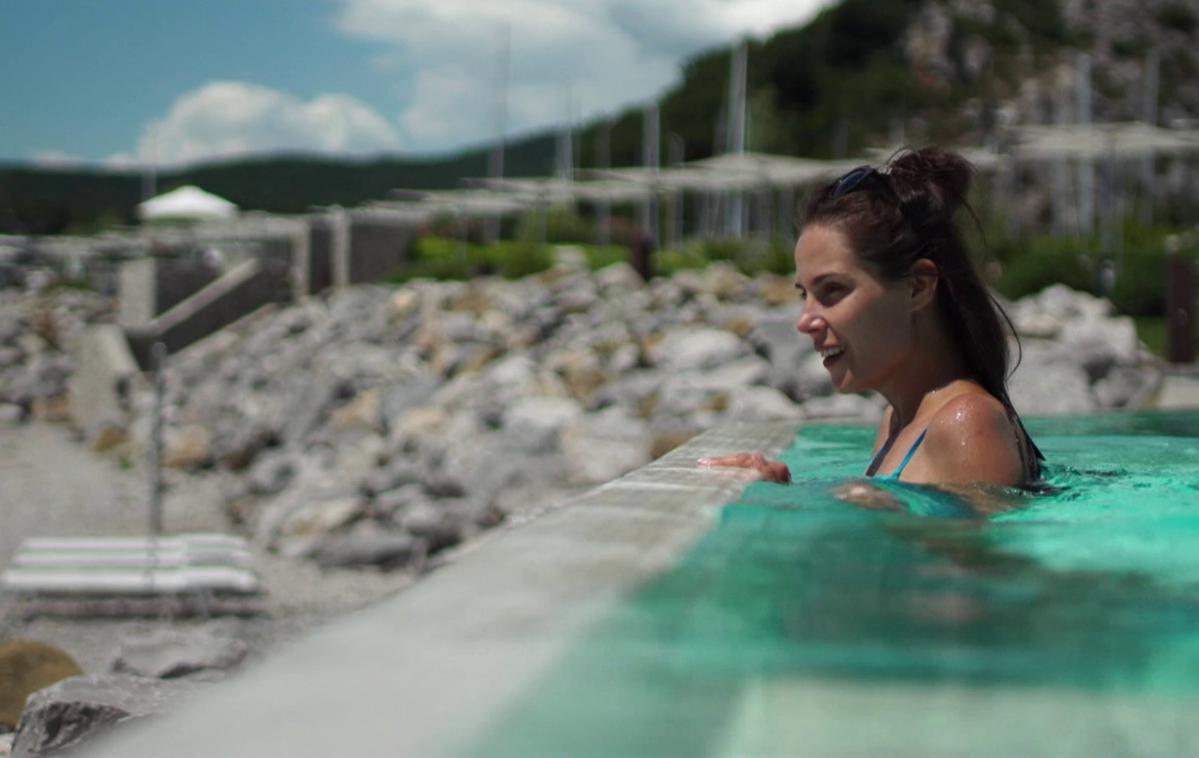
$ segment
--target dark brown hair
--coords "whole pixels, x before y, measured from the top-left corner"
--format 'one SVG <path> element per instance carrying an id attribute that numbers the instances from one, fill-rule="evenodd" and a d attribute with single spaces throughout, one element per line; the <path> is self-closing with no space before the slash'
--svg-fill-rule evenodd
<path id="1" fill-rule="evenodd" d="M 955 153 L 933 147 L 902 151 L 878 169 L 860 167 L 820 190 L 808 202 L 802 222 L 832 226 L 844 233 L 860 260 L 883 279 L 894 280 L 910 275 L 915 262 L 923 257 L 933 262 L 938 268 L 937 303 L 944 322 L 973 379 L 1002 403 L 1022 430 L 1027 452 L 1034 452 L 1033 460 L 1040 457 L 1014 411 L 1006 387 L 1011 369 L 1007 335 L 1016 336 L 1011 321 L 984 284 L 971 259 L 954 216 L 963 208 L 975 217 L 967 199 L 973 169 L 965 159 Z"/>

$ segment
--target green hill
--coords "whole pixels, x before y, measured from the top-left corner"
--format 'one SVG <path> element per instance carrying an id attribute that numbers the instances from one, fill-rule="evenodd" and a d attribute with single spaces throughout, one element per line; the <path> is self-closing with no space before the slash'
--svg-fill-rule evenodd
<path id="1" fill-rule="evenodd" d="M 446 188 L 456 186 L 461 178 L 486 175 L 488 149 L 482 148 L 443 158 L 419 159 L 383 158 L 356 162 L 309 156 L 274 156 L 200 165 L 158 175 L 158 191 L 192 183 L 232 201 L 240 207 L 278 213 L 300 213 L 314 206 L 339 204 L 349 206 L 385 197 L 389 190 L 400 188 Z M 136 222 L 135 207 L 142 199 L 142 174 L 76 169 L 54 169 L 23 166 L 0 166 L 0 232 L 42 234 L 91 231 L 107 224 Z M 534 136 L 519 141 L 506 151 L 506 163 L 511 172 L 529 175 L 549 173 L 553 169 L 554 137 Z"/>
<path id="2" fill-rule="evenodd" d="M 1063 89 L 1079 50 L 1091 54 L 1095 120 L 1127 120 L 1141 117 L 1146 63 L 1153 54 L 1160 63 L 1160 121 L 1199 116 L 1199 11 L 1194 0 L 1106 0 L 1103 4 L 1040 0 L 843 0 L 804 25 L 748 42 L 748 146 L 750 150 L 822 157 L 853 155 L 866 146 L 888 144 L 900 136 L 908 143 L 979 143 L 1001 122 L 1046 123 L 1072 96 Z M 159 190 L 192 182 L 250 209 L 287 213 L 301 212 L 314 205 L 350 205 L 381 197 L 394 188 L 448 188 L 467 177 L 486 174 L 487 146 L 440 158 L 347 161 L 295 156 L 262 157 L 194 167 L 160 176 Z M 135 204 L 142 198 L 139 175 L 0 165 L 0 232 L 51 233 L 92 230 L 108 222 L 132 223 Z M 699 159 L 723 151 L 731 48 L 720 48 L 698 55 L 683 66 L 680 81 L 661 98 L 662 161 Z M 578 162 L 585 167 L 599 164 L 599 145 L 607 137 L 609 166 L 641 163 L 642 109 L 634 106 L 608 120 L 587 124 L 578 132 Z M 544 175 L 554 171 L 554 135 L 542 134 L 511 140 L 506 155 L 507 175 Z"/>

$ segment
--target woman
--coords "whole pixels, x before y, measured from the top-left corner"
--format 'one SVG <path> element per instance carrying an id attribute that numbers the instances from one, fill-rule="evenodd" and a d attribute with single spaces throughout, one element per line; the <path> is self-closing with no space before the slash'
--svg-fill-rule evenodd
<path id="1" fill-rule="evenodd" d="M 806 209 L 804 230 L 795 248 L 796 286 L 805 305 L 797 329 L 812 340 L 838 392 L 878 391 L 888 401 L 866 476 L 918 484 L 1025 486 L 1039 479 L 1041 456 L 1014 411 L 1006 390 L 1009 362 L 1006 327 L 1010 322 L 986 289 L 973 266 L 955 222 L 956 212 L 966 204 L 972 169 L 960 156 L 934 147 L 902 153 L 880 168 L 858 167 L 813 196 Z M 702 459 L 700 465 L 748 468 L 769 481 L 790 482 L 788 467 L 756 452 Z"/>

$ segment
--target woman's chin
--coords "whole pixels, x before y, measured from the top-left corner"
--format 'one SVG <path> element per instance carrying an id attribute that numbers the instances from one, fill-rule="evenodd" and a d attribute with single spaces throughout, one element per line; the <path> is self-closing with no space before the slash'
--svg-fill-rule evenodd
<path id="1" fill-rule="evenodd" d="M 830 377 L 834 391 L 839 394 L 852 394 L 864 391 L 858 384 L 851 375 L 845 374 L 838 375 L 832 375 Z"/>

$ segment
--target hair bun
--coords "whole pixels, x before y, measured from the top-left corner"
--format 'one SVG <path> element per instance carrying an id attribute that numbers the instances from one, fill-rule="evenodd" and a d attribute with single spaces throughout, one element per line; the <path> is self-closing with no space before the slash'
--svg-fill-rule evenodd
<path id="1" fill-rule="evenodd" d="M 959 155 L 936 147 L 927 147 L 915 150 L 906 150 L 891 159 L 886 166 L 892 186 L 906 215 L 919 227 L 926 221 L 951 218 L 966 201 L 973 170 L 971 164 Z"/>

